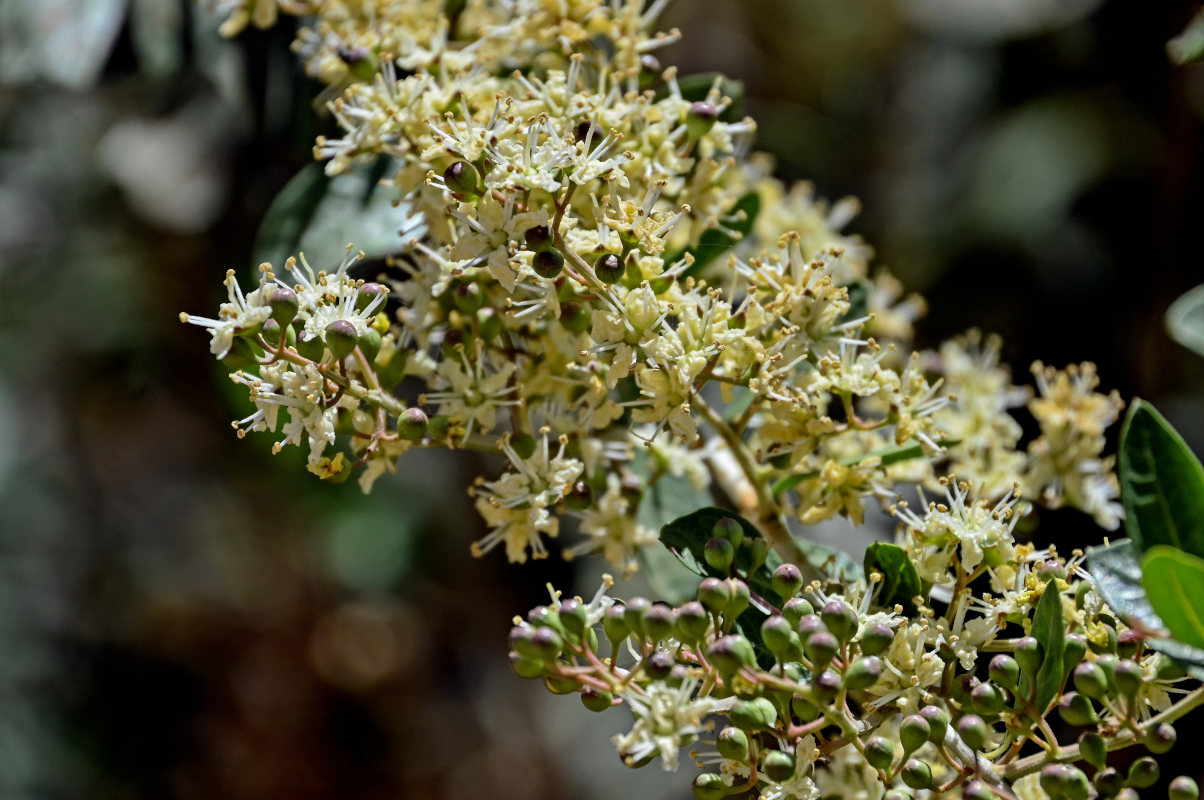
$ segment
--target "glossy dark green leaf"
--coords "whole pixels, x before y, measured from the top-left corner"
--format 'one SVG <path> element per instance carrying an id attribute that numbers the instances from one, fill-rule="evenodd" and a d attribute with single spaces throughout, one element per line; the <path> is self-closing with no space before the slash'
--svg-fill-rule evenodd
<path id="1" fill-rule="evenodd" d="M 887 608 L 900 604 L 908 616 L 915 615 L 916 608 L 913 598 L 922 594 L 921 580 L 913 562 L 903 548 L 893 544 L 881 542 L 875 542 L 867 547 L 864 559 L 864 571 L 867 576 L 876 570 L 882 575 L 877 602 Z"/>
<path id="2" fill-rule="evenodd" d="M 1167 545 L 1157 545 L 1147 550 L 1142 561 L 1142 584 L 1151 607 L 1176 640 L 1198 648 L 1204 648 L 1204 559 Z"/>
<path id="3" fill-rule="evenodd" d="M 1139 399 L 1131 405 L 1121 432 L 1119 465 L 1126 530 L 1136 549 L 1142 551 L 1159 544 L 1169 545 L 1204 558 L 1204 468 L 1179 435 L 1151 405 Z"/>
<path id="4" fill-rule="evenodd" d="M 372 259 L 400 252 L 408 240 L 421 231 L 420 221 L 412 215 L 407 205 L 393 206 L 399 194 L 396 189 L 380 185 L 380 179 L 393 176 L 397 163 L 394 159 L 383 156 L 372 163 L 357 166 L 342 174 L 332 177 L 325 175 L 322 164 L 313 163 L 300 170 L 274 199 L 258 231 L 254 251 L 255 261 L 272 263 L 279 270 L 285 259 L 303 252 L 314 269 L 330 269 L 337 265 L 346 253 L 346 245 L 352 244 Z"/>
<path id="5" fill-rule="evenodd" d="M 1063 673 L 1063 654 L 1065 642 L 1065 628 L 1063 620 L 1061 598 L 1055 586 L 1050 585 L 1042 594 L 1034 615 L 1031 635 L 1041 644 L 1044 650 L 1044 656 L 1035 680 L 1035 707 L 1040 712 L 1047 710 L 1057 693 L 1060 686 Z"/>

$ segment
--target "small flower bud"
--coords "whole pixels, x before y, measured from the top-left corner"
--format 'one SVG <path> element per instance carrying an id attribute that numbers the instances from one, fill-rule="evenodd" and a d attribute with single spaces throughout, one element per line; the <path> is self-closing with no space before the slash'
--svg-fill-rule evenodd
<path id="1" fill-rule="evenodd" d="M 428 437 L 436 441 L 445 441 L 448 437 L 450 426 L 450 419 L 445 415 L 437 415 L 429 418 L 428 433 Z"/>
<path id="2" fill-rule="evenodd" d="M 563 649 L 563 639 L 557 631 L 550 627 L 540 627 L 535 629 L 531 635 L 530 642 L 535 652 L 535 656 L 546 662 L 550 663 L 556 660 Z"/>
<path id="3" fill-rule="evenodd" d="M 795 766 L 795 759 L 793 755 L 779 750 L 767 750 L 762 759 L 762 770 L 769 779 L 776 782 L 786 781 L 794 774 Z"/>
<path id="4" fill-rule="evenodd" d="M 1140 689 L 1144 679 L 1143 671 L 1139 665 L 1129 660 L 1120 660 L 1114 665 L 1113 674 L 1116 688 L 1123 697 L 1130 698 L 1134 697 Z"/>
<path id="5" fill-rule="evenodd" d="M 465 161 L 457 161 L 450 165 L 443 173 L 444 182 L 451 191 L 468 199 L 475 199 L 483 193 L 479 173 L 474 165 Z"/>
<path id="6" fill-rule="evenodd" d="M 1106 765 L 1107 753 L 1107 747 L 1105 739 L 1096 731 L 1083 731 L 1078 740 L 1080 753 L 1087 762 L 1098 769 L 1102 769 Z"/>
<path id="7" fill-rule="evenodd" d="M 1128 772 L 1127 783 L 1131 788 L 1142 789 L 1148 788 L 1156 783 L 1159 777 L 1159 768 L 1157 762 L 1151 757 L 1141 757 L 1132 763 Z"/>
<path id="8" fill-rule="evenodd" d="M 731 598 L 728 606 L 723 612 L 731 618 L 738 617 L 751 604 L 751 593 L 749 587 L 744 581 L 737 578 L 729 578 L 727 581 Z"/>
<path id="9" fill-rule="evenodd" d="M 1068 800 L 1086 800 L 1091 792 L 1091 788 L 1086 774 L 1076 767 L 1068 766 L 1065 775 L 1063 787 L 1064 797 Z"/>
<path id="10" fill-rule="evenodd" d="M 729 572 L 735 555 L 735 551 L 731 543 L 726 539 L 719 537 L 715 537 L 708 541 L 704 548 L 704 558 L 709 566 L 715 570 L 725 574 Z"/>
<path id="11" fill-rule="evenodd" d="M 698 600 L 706 609 L 716 614 L 723 613 L 731 601 L 730 586 L 721 580 L 716 578 L 706 578 L 701 581 L 698 590 Z"/>
<path id="12" fill-rule="evenodd" d="M 325 346 L 321 338 L 311 334 L 303 330 L 297 334 L 296 343 L 296 349 L 299 355 L 304 358 L 316 362 L 321 361 L 325 350 Z"/>
<path id="13" fill-rule="evenodd" d="M 730 517 L 722 517 L 712 526 L 711 536 L 725 538 L 735 547 L 739 546 L 743 543 L 744 535 L 744 529 L 738 520 Z"/>
<path id="14" fill-rule="evenodd" d="M 562 272 L 564 265 L 564 255 L 554 247 L 534 254 L 531 264 L 533 270 L 542 277 L 549 279 L 554 279 Z"/>
<path id="15" fill-rule="evenodd" d="M 644 670 L 647 675 L 654 680 L 664 680 L 668 678 L 677 664 L 673 656 L 666 652 L 662 651 L 657 651 L 650 655 L 644 665 Z"/>
<path id="16" fill-rule="evenodd" d="M 858 620 L 856 612 L 845 602 L 837 600 L 827 602 L 820 612 L 820 616 L 830 632 L 842 643 L 847 642 L 856 633 Z"/>
<path id="17" fill-rule="evenodd" d="M 327 347 L 336 361 L 341 360 L 350 354 L 356 347 L 358 337 L 354 324 L 347 320 L 339 319 L 327 325 L 324 332 L 324 339 Z"/>
<path id="18" fill-rule="evenodd" d="M 686 123 L 687 133 L 691 140 L 695 140 L 706 134 L 714 125 L 718 115 L 718 111 L 714 105 L 705 101 L 697 101 L 692 104 L 686 117 Z"/>
<path id="19" fill-rule="evenodd" d="M 1048 764 L 1041 770 L 1039 777 L 1039 785 L 1052 800 L 1064 800 L 1069 768 L 1062 764 Z"/>
<path id="20" fill-rule="evenodd" d="M 917 714 L 905 716 L 899 725 L 899 738 L 905 757 L 918 749 L 928 741 L 931 729 L 928 721 L 923 717 Z"/>
<path id="21" fill-rule="evenodd" d="M 1070 634 L 1065 638 L 1063 652 L 1063 669 L 1064 675 L 1069 675 L 1082 661 L 1088 649 L 1086 637 L 1078 634 Z"/>
<path id="22" fill-rule="evenodd" d="M 1093 783 L 1101 796 L 1105 798 L 1112 798 L 1117 796 L 1124 788 L 1124 777 L 1114 768 L 1109 767 L 1100 770 L 1094 777 Z"/>
<path id="23" fill-rule="evenodd" d="M 1107 653 L 1114 654 L 1117 646 L 1117 635 L 1115 630 L 1109 625 L 1105 625 L 1104 629 L 1107 639 L 1105 643 L 1098 643 L 1094 640 L 1089 640 L 1088 644 L 1091 651 L 1099 655 Z"/>
<path id="24" fill-rule="evenodd" d="M 1166 723 L 1161 723 L 1147 730 L 1144 741 L 1147 749 L 1153 754 L 1160 755 L 1169 751 L 1177 741 L 1177 734 L 1174 727 Z"/>
<path id="25" fill-rule="evenodd" d="M 814 634 L 808 638 L 804 644 L 804 651 L 813 667 L 813 671 L 820 671 L 827 667 L 832 661 L 839 650 L 839 643 L 835 636 L 825 630 Z"/>
<path id="26" fill-rule="evenodd" d="M 281 334 L 281 326 L 274 318 L 270 318 L 263 323 L 261 332 L 264 340 L 270 347 L 275 348 L 279 346 Z M 291 325 L 287 330 L 292 331 Z"/>
<path id="27" fill-rule="evenodd" d="M 977 712 L 988 716 L 996 714 L 1003 710 L 1006 702 L 1006 696 L 1000 688 L 991 683 L 982 683 L 971 691 L 971 703 Z"/>
<path id="28" fill-rule="evenodd" d="M 773 704 L 768 698 L 761 697 L 748 701 L 739 701 L 734 704 L 728 714 L 732 724 L 745 731 L 753 732 L 771 729 L 777 721 L 777 712 Z"/>
<path id="29" fill-rule="evenodd" d="M 1017 640 L 1014 651 L 1014 657 L 1022 670 L 1031 676 L 1035 676 L 1039 670 L 1043 657 L 1043 649 L 1038 641 L 1034 637 L 1026 636 Z"/>
<path id="30" fill-rule="evenodd" d="M 1097 664 L 1090 662 L 1079 663 L 1072 673 L 1074 686 L 1081 694 L 1094 699 L 1101 700 L 1106 697 L 1108 690 L 1107 679 L 1104 672 Z"/>
<path id="31" fill-rule="evenodd" d="M 266 293 L 266 302 L 272 310 L 272 318 L 276 320 L 280 326 L 288 326 L 296 316 L 299 310 L 299 301 L 294 291 L 286 287 L 276 285 L 268 289 Z"/>
<path id="32" fill-rule="evenodd" d="M 1064 565 L 1055 559 L 1048 559 L 1036 568 L 1036 572 L 1039 578 L 1045 581 L 1056 579 L 1065 579 L 1067 573 Z"/>
<path id="33" fill-rule="evenodd" d="M 1015 690 L 1019 677 L 1019 666 L 1015 659 L 1005 654 L 1000 654 L 993 657 L 989 665 L 989 676 L 992 681 L 1002 687 L 1009 690 Z"/>
<path id="34" fill-rule="evenodd" d="M 581 702 L 588 710 L 596 712 L 601 712 L 609 709 L 613 703 L 613 695 L 608 691 L 596 689 L 592 687 L 585 687 L 581 693 Z"/>
<path id="35" fill-rule="evenodd" d="M 633 633 L 640 635 L 645 634 L 644 619 L 646 614 L 651 606 L 651 602 L 647 598 L 641 597 L 634 597 L 627 601 L 624 607 L 624 616 L 628 629 Z"/>
<path id="36" fill-rule="evenodd" d="M 796 627 L 804 646 L 811 636 L 820 632 L 828 632 L 828 629 L 818 615 L 814 614 L 807 614 L 800 619 Z"/>
<path id="37" fill-rule="evenodd" d="M 674 629 L 674 614 L 672 609 L 664 603 L 658 602 L 651 605 L 644 615 L 643 623 L 645 632 L 649 640 L 654 644 L 670 637 Z"/>
<path id="38" fill-rule="evenodd" d="M 466 314 L 474 314 L 483 306 L 485 298 L 479 284 L 472 281 L 465 281 L 458 284 L 452 294 L 452 299 L 457 309 Z"/>
<path id="39" fill-rule="evenodd" d="M 967 714 L 959 719 L 956 726 L 958 734 L 965 744 L 975 751 L 982 750 L 989 734 L 989 728 L 981 717 L 973 714 Z"/>
<path id="40" fill-rule="evenodd" d="M 716 746 L 719 753 L 723 758 L 743 763 L 747 762 L 749 755 L 749 739 L 746 733 L 738 727 L 728 726 L 721 730 L 717 737 Z"/>
<path id="41" fill-rule="evenodd" d="M 401 438 L 411 441 L 421 441 L 426 435 L 429 423 L 427 415 L 420 408 L 414 407 L 405 410 L 398 419 L 397 426 L 398 433 Z"/>
<path id="42" fill-rule="evenodd" d="M 766 646 L 779 662 L 783 663 L 789 660 L 787 656 L 791 648 L 791 637 L 797 635 L 788 621 L 782 615 L 771 615 L 765 619 L 761 627 L 761 636 Z"/>
<path id="43" fill-rule="evenodd" d="M 1136 657 L 1140 651 L 1143 643 L 1144 637 L 1139 631 L 1128 629 L 1117 634 L 1117 655 L 1122 659 L 1132 659 Z"/>
<path id="44" fill-rule="evenodd" d="M 1059 714 L 1067 724 L 1075 726 L 1089 725 L 1097 721 L 1097 714 L 1091 702 L 1086 696 L 1073 692 L 1066 692 L 1062 697 L 1058 705 Z"/>
<path id="45" fill-rule="evenodd" d="M 931 768 L 927 762 L 919 759 L 910 759 L 904 764 L 901 774 L 904 783 L 909 787 L 917 790 L 930 788 L 933 784 Z"/>
<path id="46" fill-rule="evenodd" d="M 841 676 L 830 670 L 825 670 L 814 679 L 812 685 L 812 693 L 817 700 L 823 703 L 829 703 L 835 698 L 841 687 Z"/>
<path id="47" fill-rule="evenodd" d="M 715 773 L 702 772 L 694 778 L 691 788 L 694 797 L 698 800 L 721 800 L 726 797 L 729 787 L 720 775 Z"/>
<path id="48" fill-rule="evenodd" d="M 538 225 L 530 228 L 526 231 L 524 237 L 527 248 L 536 253 L 545 251 L 554 246 L 554 235 L 550 227 L 545 225 Z"/>
<path id="49" fill-rule="evenodd" d="M 796 696 L 791 699 L 791 712 L 805 723 L 811 722 L 817 719 L 820 715 L 820 711 L 814 704 L 802 697 Z"/>
<path id="50" fill-rule="evenodd" d="M 625 640 L 630 633 L 625 617 L 625 612 L 623 606 L 615 605 L 607 609 L 603 616 L 603 631 L 609 641 L 615 646 Z"/>
<path id="51" fill-rule="evenodd" d="M 755 657 L 751 645 L 744 637 L 737 635 L 727 635 L 710 644 L 707 651 L 707 657 L 723 677 L 729 677 L 745 666 L 755 663 Z"/>
<path id="52" fill-rule="evenodd" d="M 573 302 L 566 302 L 561 304 L 559 321 L 565 329 L 576 334 L 582 334 L 588 331 L 592 324 L 591 313 L 589 307 Z"/>
<path id="53" fill-rule="evenodd" d="M 513 651 L 510 654 L 510 665 L 513 671 L 520 677 L 526 679 L 535 679 L 543 676 L 546 665 L 543 661 L 525 656 Z"/>
<path id="54" fill-rule="evenodd" d="M 689 601 L 678 608 L 676 615 L 676 627 L 680 638 L 683 642 L 694 643 L 698 641 L 705 635 L 710 623 L 710 618 L 705 608 L 698 601 Z"/>
<path id="55" fill-rule="evenodd" d="M 878 655 L 887 650 L 894 638 L 894 631 L 887 625 L 879 621 L 870 625 L 861 635 L 859 642 L 861 652 L 866 655 Z"/>
<path id="56" fill-rule="evenodd" d="M 625 269 L 620 257 L 612 253 L 607 253 L 602 255 L 595 261 L 594 270 L 598 279 L 607 284 L 613 285 L 619 282 L 625 273 Z"/>
<path id="57" fill-rule="evenodd" d="M 650 88 L 659 80 L 662 70 L 659 60 L 653 54 L 644 54 L 640 59 L 640 69 L 638 77 L 638 85 L 641 90 Z"/>
<path id="58" fill-rule="evenodd" d="M 784 600 L 794 597 L 801 589 L 804 581 L 800 570 L 794 564 L 784 563 L 776 568 L 772 577 L 772 585 L 775 592 Z"/>
<path id="59" fill-rule="evenodd" d="M 370 305 L 380 297 L 387 295 L 388 289 L 380 283 L 374 282 L 366 282 L 359 287 L 356 297 L 356 309 L 363 312 Z"/>
<path id="60" fill-rule="evenodd" d="M 881 770 L 889 770 L 893 764 L 894 756 L 894 749 L 892 744 L 881 736 L 872 736 L 865 743 L 865 760 L 871 767 Z"/>
<path id="61" fill-rule="evenodd" d="M 869 688 L 877 682 L 882 672 L 882 663 L 879 658 L 872 656 L 857 658 L 844 672 L 843 681 L 844 688 L 855 691 Z"/>
<path id="62" fill-rule="evenodd" d="M 338 47 L 336 53 L 339 58 L 348 68 L 348 72 L 356 79 L 363 82 L 370 82 L 374 80 L 378 67 L 378 60 L 376 54 L 368 48 L 359 46 L 355 47 Z"/>
<path id="63" fill-rule="evenodd" d="M 558 614 L 554 609 L 542 605 L 534 608 L 528 612 L 527 620 L 534 627 L 550 627 L 557 631 L 562 636 L 565 632 L 563 625 Z"/>
<path id="64" fill-rule="evenodd" d="M 374 361 L 380 350 L 382 342 L 382 337 L 379 331 L 370 327 L 359 337 L 357 344 L 369 364 Z"/>
<path id="65" fill-rule="evenodd" d="M 587 619 L 587 614 L 584 604 L 576 598 L 570 598 L 561 602 L 558 612 L 561 623 L 567 635 L 574 639 L 579 640 L 584 633 Z"/>
<path id="66" fill-rule="evenodd" d="M 1168 800 L 1198 800 L 1199 796 L 1199 789 L 1196 781 L 1187 776 L 1179 776 L 1172 780 L 1168 788 Z"/>
<path id="67" fill-rule="evenodd" d="M 920 710 L 919 715 L 927 721 L 930 729 L 929 736 L 929 741 L 939 745 L 944 739 L 949 723 L 949 716 L 943 708 L 933 705 L 928 705 Z"/>
<path id="68" fill-rule="evenodd" d="M 806 600 L 798 597 L 787 600 L 782 609 L 783 615 L 796 629 L 801 619 L 806 615 L 813 614 L 815 608 Z"/>
<path id="69" fill-rule="evenodd" d="M 962 800 L 996 800 L 997 796 L 988 788 L 986 784 L 977 779 L 971 779 L 965 783 L 962 789 Z"/>

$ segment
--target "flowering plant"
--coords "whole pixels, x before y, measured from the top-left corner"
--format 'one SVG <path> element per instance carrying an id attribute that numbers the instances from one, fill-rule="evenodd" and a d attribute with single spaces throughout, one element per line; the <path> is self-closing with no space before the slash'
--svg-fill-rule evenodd
<path id="1" fill-rule="evenodd" d="M 612 599 L 609 575 L 592 600 L 553 594 L 510 631 L 512 668 L 599 711 L 625 704 L 635 721 L 613 740 L 625 764 L 678 767 L 684 747 L 703 770 L 692 783 L 700 799 L 755 792 L 764 800 L 925 792 L 984 797 L 1116 795 L 1155 783 L 1157 762 L 1141 758 L 1125 777 L 1107 765 L 1107 751 L 1142 742 L 1157 755 L 1175 741 L 1169 723 L 1204 699 L 1198 689 L 1173 702 L 1193 655 L 1155 647 L 1160 634 L 1085 568 L 1084 555 L 1018 542 L 1015 528 L 1034 505 L 1075 507 L 1113 531 L 1126 513 L 1104 434 L 1123 408 L 1117 394 L 1100 394 L 1094 365 L 1034 366 L 1035 389 L 1014 385 L 995 338 L 972 332 L 929 352 L 911 351 L 912 327 L 925 305 L 884 270 L 871 270 L 869 246 L 843 230 L 857 208 L 850 199 L 828 207 L 804 184 L 788 187 L 773 178 L 770 159 L 749 151 L 756 123 L 739 115 L 739 93 L 725 80 L 689 81 L 655 56 L 681 33 L 655 29 L 664 0 L 514 0 L 510 2 L 241 0 L 225 3 L 228 34 L 286 13 L 314 15 L 294 44 L 343 135 L 319 138 L 313 151 L 333 176 L 371 162 L 397 191 L 396 245 L 386 249 L 388 271 L 372 281 L 358 276 L 363 250 L 322 271 L 299 253 L 280 266 L 264 263 L 250 292 L 228 271 L 228 298 L 215 317 L 180 316 L 209 330 L 212 352 L 248 390 L 255 410 L 233 427 L 276 434 L 275 448 L 307 446 L 309 471 L 332 482 L 355 476 L 366 492 L 412 448 L 452 447 L 500 455 L 501 467 L 468 489 L 490 532 L 470 547 L 478 557 L 500 547 L 511 562 L 545 557 L 563 525 L 576 535 L 564 556 L 600 555 L 624 576 L 645 565 L 665 601 Z M 859 526 L 873 504 L 897 518 L 897 542 L 872 544 L 860 566 L 805 541 L 805 528 L 840 515 Z M 1047 718 L 1056 708 L 1067 725 L 1084 727 L 1076 745 L 1065 747 Z M 671 516 L 650 512 L 670 486 L 690 499 Z M 1026 406 L 1041 432 L 1029 442 L 1010 410 Z M 1177 642 L 1198 645 L 1174 619 L 1164 620 Z M 645 555 L 663 547 L 678 558 L 666 568 Z M 899 494 L 905 484 L 919 491 L 915 508 Z M 1178 799 L 1195 791 L 1189 778 L 1175 784 Z M 1137 404 L 1131 422 L 1154 413 Z"/>

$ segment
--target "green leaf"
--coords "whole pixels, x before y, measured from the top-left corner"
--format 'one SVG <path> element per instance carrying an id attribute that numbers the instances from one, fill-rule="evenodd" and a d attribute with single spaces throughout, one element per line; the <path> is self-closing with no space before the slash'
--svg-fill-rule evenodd
<path id="1" fill-rule="evenodd" d="M 1126 530 L 1136 549 L 1145 550 L 1159 544 L 1170 545 L 1197 556 L 1204 556 L 1204 468 L 1175 430 L 1150 404 L 1137 398 L 1131 406 L 1121 431 L 1119 464 L 1122 499 L 1126 517 Z"/>
<path id="2" fill-rule="evenodd" d="M 1165 324 L 1169 335 L 1178 343 L 1204 357 L 1204 285 L 1200 285 L 1188 291 L 1172 303 L 1165 315 Z"/>
<path id="3" fill-rule="evenodd" d="M 1035 704 L 1037 710 L 1042 713 L 1046 711 L 1061 686 L 1065 638 L 1065 628 L 1063 622 L 1061 596 L 1055 584 L 1050 583 L 1043 592 L 1034 615 L 1031 635 L 1041 644 L 1044 650 L 1044 656 L 1036 677 Z"/>
<path id="4" fill-rule="evenodd" d="M 400 252 L 408 241 L 421 233 L 421 222 L 406 203 L 394 207 L 398 190 L 380 185 L 380 180 L 393 174 L 398 163 L 390 157 L 382 156 L 371 164 L 359 165 L 342 174 L 332 177 L 326 175 L 321 164 L 313 163 L 303 168 L 289 181 L 272 202 L 257 234 L 254 252 L 256 262 L 269 262 L 279 268 L 288 257 L 303 251 L 314 269 L 328 269 L 338 264 L 345 255 L 347 245 L 352 244 L 372 259 Z"/>
<path id="5" fill-rule="evenodd" d="M 907 460 L 926 457 L 921 444 L 913 439 L 901 445 L 894 445 L 872 453 L 841 459 L 839 463 L 850 467 L 873 458 L 880 458 L 880 466 L 885 467 Z M 775 483 L 770 490 L 775 497 L 805 481 L 817 477 L 820 473 L 814 470 L 786 476 Z M 960 444 L 960 440 L 941 440 L 937 442 L 941 447 L 948 448 Z"/>
<path id="6" fill-rule="evenodd" d="M 867 547 L 864 559 L 864 571 L 867 576 L 876 570 L 884 576 L 880 586 L 877 602 L 884 607 L 890 608 L 897 603 L 902 605 L 906 614 L 910 617 L 917 612 L 913 598 L 922 594 L 922 584 L 915 566 L 903 548 L 893 544 L 881 542 L 875 542 Z"/>
<path id="7" fill-rule="evenodd" d="M 1197 648 L 1204 648 L 1204 559 L 1167 545 L 1157 545 L 1147 550 L 1142 562 L 1142 583 L 1151 607 L 1175 639 Z"/>
<path id="8" fill-rule="evenodd" d="M 695 259 L 695 263 L 682 273 L 682 277 L 697 276 L 708 265 L 728 252 L 738 240 L 715 228 L 709 228 L 700 235 L 698 244 L 689 249 Z M 760 197 L 754 191 L 740 197 L 730 211 L 729 217 L 742 213 L 744 218 L 725 223 L 726 228 L 746 236 L 750 233 L 760 210 Z M 677 258 L 666 259 L 666 263 L 670 263 Z"/>
<path id="9" fill-rule="evenodd" d="M 677 554 L 665 548 L 645 547 L 640 552 L 641 567 L 650 585 L 664 600 L 676 604 L 693 598 L 697 590 L 699 578 L 708 574 L 705 568 L 705 561 L 695 559 L 691 552 Z M 641 500 L 638 516 L 639 522 L 655 530 L 701 506 L 711 503 L 709 493 L 697 491 L 687 477 L 663 473 L 648 489 Z"/>

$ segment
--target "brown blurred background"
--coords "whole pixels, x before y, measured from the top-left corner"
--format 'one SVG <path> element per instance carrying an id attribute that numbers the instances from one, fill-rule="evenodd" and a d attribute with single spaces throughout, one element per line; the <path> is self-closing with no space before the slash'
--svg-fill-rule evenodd
<path id="1" fill-rule="evenodd" d="M 0 798 L 342 798 L 686 798 L 690 775 L 622 768 L 607 737 L 630 726 L 625 710 L 599 716 L 511 675 L 504 660 L 508 619 L 546 598 L 545 580 L 592 591 L 596 565 L 577 575 L 557 560 L 514 568 L 498 558 L 472 560 L 467 545 L 481 534 L 462 489 L 482 467 L 461 454 L 417 454 L 364 498 L 353 483 L 328 486 L 305 474 L 297 451 L 271 457 L 268 438 L 235 439 L 227 422 L 244 414 L 245 401 L 208 357 L 205 334 L 177 322 L 178 311 L 213 313 L 227 267 L 249 272 L 256 228 L 273 196 L 308 159 L 313 137 L 328 125 L 309 109 L 317 87 L 301 75 L 288 51 L 293 22 L 224 43 L 207 15 L 184 0 L 6 0 L 0 7 Z M 926 346 L 973 326 L 1001 333 L 1020 376 L 1030 361 L 1097 361 L 1105 385 L 1152 399 L 1204 451 L 1204 363 L 1163 334 L 1161 312 L 1179 293 L 1200 281 L 1204 67 L 1174 67 L 1162 47 L 1191 17 L 1195 4 L 1081 0 L 677 0 L 667 18 L 686 38 L 662 59 L 691 72 L 718 69 L 744 82 L 746 111 L 760 121 L 759 147 L 776 154 L 783 178 L 811 178 L 825 196 L 859 195 L 866 211 L 852 226 L 876 247 L 879 260 L 928 297 L 933 310 L 920 328 Z M 1050 530 L 1078 544 L 1101 536 L 1076 518 L 1053 515 Z"/>

